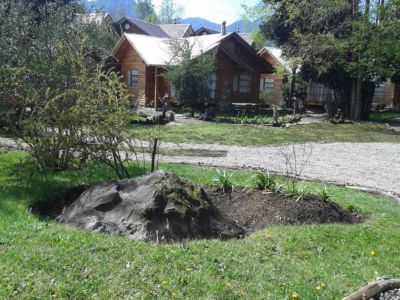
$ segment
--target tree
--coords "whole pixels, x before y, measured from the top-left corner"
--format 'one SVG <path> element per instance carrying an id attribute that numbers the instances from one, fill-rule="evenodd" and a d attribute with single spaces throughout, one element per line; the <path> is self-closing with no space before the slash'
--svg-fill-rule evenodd
<path id="1" fill-rule="evenodd" d="M 29 158 L 34 161 L 40 170 L 62 170 L 82 165 L 89 158 L 95 162 L 105 163 L 112 167 L 120 178 L 128 176 L 121 153 L 124 148 L 130 147 L 130 139 L 126 128 L 129 116 L 129 103 L 126 88 L 114 71 L 103 72 L 103 62 L 113 44 L 113 37 L 106 24 L 95 22 L 88 22 L 84 15 L 76 13 L 82 11 L 80 7 L 74 3 L 70 4 L 57 3 L 45 4 L 37 11 L 30 5 L 21 0 L 0 2 L 0 33 L 2 37 L 0 44 L 0 100 L 4 103 L 12 103 L 16 113 L 12 125 L 21 139 L 29 146 Z"/>
<path id="2" fill-rule="evenodd" d="M 194 107 L 199 104 L 203 104 L 204 100 L 208 99 L 210 91 L 209 84 L 211 76 L 215 69 L 215 53 L 211 52 L 203 53 L 197 57 L 193 57 L 193 48 L 195 44 L 190 44 L 188 40 L 172 40 L 169 45 L 172 53 L 172 60 L 168 63 L 167 71 L 164 76 L 167 80 L 177 91 L 179 102 L 185 106 L 190 108 L 193 115 L 194 111 Z"/>
<path id="3" fill-rule="evenodd" d="M 183 6 L 179 5 L 174 2 L 174 0 L 162 0 L 160 8 L 159 16 L 160 22 L 164 24 L 173 23 L 175 22 L 182 17 L 184 10 Z"/>
<path id="4" fill-rule="evenodd" d="M 272 39 L 287 57 L 297 57 L 301 59 L 303 77 L 324 83 L 335 91 L 335 103 L 351 118 L 356 120 L 368 118 L 375 85 L 374 79 L 396 73 L 395 61 L 387 62 L 379 67 L 376 62 L 384 60 L 386 50 L 382 51 L 371 51 L 374 46 L 373 41 L 382 36 L 379 32 L 390 30 L 391 36 L 387 34 L 384 41 L 391 45 L 396 42 L 394 37 L 399 36 L 394 26 L 389 28 L 386 24 L 386 12 L 390 6 L 394 7 L 398 10 L 398 0 L 388 0 L 385 5 L 381 1 L 378 6 L 370 1 L 338 0 L 330 1 L 324 0 L 302 1 L 286 0 L 272 0 L 267 2 L 274 6 L 275 11 L 272 17 L 262 25 L 262 30 L 267 37 Z M 379 22 L 376 21 L 378 15 Z"/>
<path id="5" fill-rule="evenodd" d="M 138 19 L 148 22 L 157 24 L 159 21 L 154 9 L 154 4 L 153 6 L 152 0 L 138 0 L 136 6 L 136 14 Z"/>

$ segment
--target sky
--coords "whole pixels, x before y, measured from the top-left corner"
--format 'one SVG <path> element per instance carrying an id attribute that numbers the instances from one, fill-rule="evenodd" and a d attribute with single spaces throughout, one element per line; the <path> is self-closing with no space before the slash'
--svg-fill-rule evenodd
<path id="1" fill-rule="evenodd" d="M 246 5 L 253 5 L 260 1 L 258 0 L 175 0 L 176 3 L 184 7 L 184 18 L 191 17 L 199 17 L 204 18 L 216 23 L 220 23 L 224 20 L 226 20 L 228 25 L 240 19 L 242 11 L 241 6 L 242 3 L 246 3 Z M 153 0 L 157 11 L 162 0 Z"/>

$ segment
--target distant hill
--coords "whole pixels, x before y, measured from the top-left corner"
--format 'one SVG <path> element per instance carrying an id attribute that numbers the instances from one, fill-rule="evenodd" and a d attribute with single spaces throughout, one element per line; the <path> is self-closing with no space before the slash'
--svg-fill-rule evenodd
<path id="1" fill-rule="evenodd" d="M 93 1 L 85 0 L 81 0 L 82 2 L 89 11 L 95 12 L 102 11 L 110 13 L 114 20 L 116 21 L 125 16 L 135 18 L 136 1 L 132 0 L 91 0 Z M 179 23 L 186 24 L 191 24 L 195 30 L 204 27 L 220 32 L 221 24 L 215 23 L 203 18 L 197 17 L 191 18 L 186 18 L 179 20 Z M 236 31 L 239 26 L 240 32 L 250 32 L 259 26 L 259 22 L 247 23 L 243 20 L 239 20 L 227 26 L 227 31 L 230 32 Z"/>
<path id="2" fill-rule="evenodd" d="M 198 17 L 194 17 L 192 18 L 185 18 L 180 20 L 180 23 L 185 24 L 191 24 L 194 29 L 195 30 L 200 29 L 198 28 L 205 27 L 216 31 L 220 31 L 221 25 L 210 21 L 206 19 Z M 227 31 L 230 32 L 236 31 L 239 26 L 240 33 L 241 32 L 250 32 L 255 29 L 259 26 L 258 22 L 251 23 L 247 23 L 243 20 L 239 20 L 227 26 Z"/>
<path id="3" fill-rule="evenodd" d="M 136 7 L 136 1 L 132 0 L 94 0 L 90 1 L 86 0 L 82 0 L 83 3 L 88 10 L 93 12 L 102 11 L 110 13 L 114 20 L 118 20 L 124 16 L 135 18 L 136 17 L 135 13 Z"/>

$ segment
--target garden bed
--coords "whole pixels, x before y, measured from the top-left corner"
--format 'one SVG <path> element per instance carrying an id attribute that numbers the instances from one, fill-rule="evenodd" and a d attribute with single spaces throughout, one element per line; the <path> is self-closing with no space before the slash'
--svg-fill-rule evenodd
<path id="1" fill-rule="evenodd" d="M 247 232 L 251 232 L 262 229 L 270 225 L 326 224 L 331 223 L 343 223 L 350 224 L 359 223 L 363 220 L 360 215 L 353 212 L 347 211 L 335 203 L 330 201 L 323 201 L 312 195 L 308 195 L 305 199 L 298 200 L 293 197 L 288 197 L 283 194 L 275 194 L 257 190 L 234 189 L 230 194 L 221 194 L 215 187 L 207 187 L 205 190 L 212 203 L 224 213 L 239 223 Z M 33 211 L 39 215 L 46 218 L 55 219 L 61 214 L 63 209 L 71 204 L 87 187 L 81 186 L 63 190 L 48 199 L 38 202 L 33 205 Z"/>
<path id="2" fill-rule="evenodd" d="M 222 211 L 230 217 L 234 219 L 248 231 L 255 231 L 274 224 L 285 225 L 310 224 L 342 223 L 353 224 L 362 222 L 362 216 L 345 210 L 337 204 L 330 201 L 324 201 L 310 195 L 305 198 L 300 200 L 280 194 L 274 194 L 256 190 L 246 190 L 236 189 L 230 194 L 222 194 L 213 188 L 205 190 L 214 204 Z"/>

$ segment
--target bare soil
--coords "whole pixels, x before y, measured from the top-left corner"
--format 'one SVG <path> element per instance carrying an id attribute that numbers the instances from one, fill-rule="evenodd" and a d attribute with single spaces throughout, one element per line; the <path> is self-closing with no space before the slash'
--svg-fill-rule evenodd
<path id="1" fill-rule="evenodd" d="M 285 196 L 281 194 L 273 194 L 255 190 L 234 190 L 230 195 L 226 194 L 222 195 L 214 188 L 210 188 L 205 191 L 212 200 L 213 204 L 230 217 L 234 219 L 248 231 L 255 231 L 264 228 L 269 225 L 277 224 L 284 225 L 309 224 L 343 223 L 352 224 L 362 222 L 361 216 L 348 212 L 338 205 L 330 201 L 323 201 L 312 196 L 305 199 L 299 200 Z"/>

